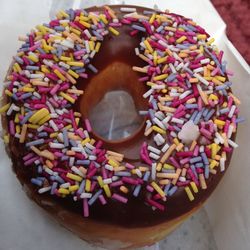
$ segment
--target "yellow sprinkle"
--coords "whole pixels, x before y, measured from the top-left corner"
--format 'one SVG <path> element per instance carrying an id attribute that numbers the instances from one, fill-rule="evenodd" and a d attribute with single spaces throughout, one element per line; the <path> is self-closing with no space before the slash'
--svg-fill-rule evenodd
<path id="1" fill-rule="evenodd" d="M 81 35 L 81 31 L 80 31 L 77 29 L 70 27 L 70 30 L 76 34 L 76 35 L 80 36 Z"/>
<path id="2" fill-rule="evenodd" d="M 151 25 L 154 21 L 156 17 L 156 13 L 154 13 L 154 15 L 153 13 L 150 19 L 149 22 Z"/>
<path id="3" fill-rule="evenodd" d="M 219 126 L 224 126 L 225 125 L 225 121 L 219 120 L 220 119 L 216 119 L 215 118 L 214 123 Z"/>
<path id="4" fill-rule="evenodd" d="M 152 79 L 154 79 L 154 81 L 160 81 L 167 78 L 168 76 L 168 74 L 163 74 L 161 75 L 156 76 Z"/>
<path id="5" fill-rule="evenodd" d="M 211 144 L 211 155 L 212 159 L 214 159 L 218 151 L 218 147 L 216 146 L 219 146 L 215 143 Z"/>
<path id="6" fill-rule="evenodd" d="M 5 144 L 8 144 L 9 142 L 9 138 L 10 138 L 9 134 L 5 135 L 4 135 L 3 139 Z"/>
<path id="7" fill-rule="evenodd" d="M 207 38 L 206 34 L 198 34 L 197 37 L 197 39 L 201 40 L 205 40 Z"/>
<path id="8" fill-rule="evenodd" d="M 162 129 L 155 125 L 153 127 L 152 125 L 152 129 L 157 132 L 161 134 L 166 134 L 166 131 Z"/>
<path id="9" fill-rule="evenodd" d="M 97 179 L 98 183 L 100 187 L 103 187 L 104 184 L 101 176 L 98 176 Z"/>
<path id="10" fill-rule="evenodd" d="M 25 92 L 34 92 L 35 90 L 35 88 L 28 87 L 24 87 L 21 89 Z"/>
<path id="11" fill-rule="evenodd" d="M 7 89 L 4 90 L 6 91 L 4 91 L 7 96 L 12 97 L 13 94 Z"/>
<path id="12" fill-rule="evenodd" d="M 175 150 L 176 146 L 175 144 L 172 144 L 166 152 L 165 152 L 160 161 L 162 163 L 166 162 L 166 161 L 173 151 Z"/>
<path id="13" fill-rule="evenodd" d="M 219 98 L 215 95 L 214 94 L 210 94 L 208 99 L 211 100 L 213 100 L 217 101 L 218 99 Z"/>
<path id="14" fill-rule="evenodd" d="M 107 197 L 111 197 L 111 192 L 109 187 L 106 183 L 104 186 L 103 184 L 103 188 Z"/>
<path id="15" fill-rule="evenodd" d="M 78 190 L 79 189 L 79 185 L 73 185 L 69 187 L 69 191 L 72 192 L 74 192 Z"/>
<path id="16" fill-rule="evenodd" d="M 68 189 L 64 188 L 59 188 L 58 191 L 60 194 L 65 194 L 66 195 L 70 194 L 70 191 Z"/>
<path id="17" fill-rule="evenodd" d="M 194 197 L 189 187 L 185 187 L 185 190 L 190 201 L 193 201 L 194 199 Z"/>
<path id="18" fill-rule="evenodd" d="M 62 56 L 59 58 L 63 61 L 71 61 L 71 58 L 69 57 Z"/>
<path id="19" fill-rule="evenodd" d="M 205 44 L 210 45 L 216 40 L 213 38 L 212 38 Z"/>
<path id="20" fill-rule="evenodd" d="M 84 146 L 86 143 L 90 142 L 90 138 L 85 138 L 87 139 L 85 139 L 80 143 Z"/>
<path id="21" fill-rule="evenodd" d="M 108 24 L 108 20 L 106 18 L 104 14 L 103 14 L 99 15 L 99 16 L 101 20 L 104 24 Z"/>
<path id="22" fill-rule="evenodd" d="M 91 24 L 81 20 L 78 22 L 80 23 L 87 28 L 90 28 L 91 26 Z"/>
<path id="23" fill-rule="evenodd" d="M 22 127 L 21 134 L 19 140 L 20 143 L 24 143 L 26 135 L 27 129 L 27 124 L 24 124 Z"/>
<path id="24" fill-rule="evenodd" d="M 49 114 L 46 116 L 38 122 L 39 125 L 43 125 L 45 122 L 49 121 L 51 117 L 50 118 L 50 114 Z"/>
<path id="25" fill-rule="evenodd" d="M 66 177 L 73 180 L 80 182 L 82 181 L 82 177 L 79 176 L 71 173 L 67 173 Z"/>
<path id="26" fill-rule="evenodd" d="M 40 126 L 39 125 L 31 124 L 26 125 L 28 126 L 28 128 L 32 129 L 36 129 Z"/>
<path id="27" fill-rule="evenodd" d="M 91 186 L 91 181 L 88 179 L 86 179 L 85 188 L 86 192 L 90 192 Z"/>
<path id="28" fill-rule="evenodd" d="M 170 170 L 175 169 L 175 167 L 169 164 L 165 163 L 163 166 L 164 169 L 172 169 Z"/>
<path id="29" fill-rule="evenodd" d="M 94 45 L 95 45 L 93 41 L 89 41 L 88 44 L 89 42 L 89 47 L 92 52 L 94 49 Z"/>
<path id="30" fill-rule="evenodd" d="M 109 31 L 115 35 L 118 36 L 119 35 L 119 31 L 118 31 L 112 27 L 109 27 Z"/>
<path id="31" fill-rule="evenodd" d="M 31 54 L 29 55 L 28 56 L 28 57 L 31 61 L 36 62 L 40 61 L 39 60 L 38 57 L 32 54 Z"/>
<path id="32" fill-rule="evenodd" d="M 13 67 L 15 67 L 18 73 L 19 71 L 19 74 L 22 70 L 19 64 L 18 63 L 14 63 Z"/>
<path id="33" fill-rule="evenodd" d="M 97 42 L 95 47 L 95 51 L 98 52 L 99 52 L 100 46 L 101 48 L 101 43 L 99 42 Z"/>
<path id="34" fill-rule="evenodd" d="M 73 98 L 69 95 L 63 92 L 60 92 L 59 95 L 63 97 L 65 99 L 74 104 L 75 103 L 75 99 Z"/>
<path id="35" fill-rule="evenodd" d="M 49 73 L 50 72 L 46 66 L 44 65 L 41 66 L 41 71 L 44 73 Z"/>
<path id="36" fill-rule="evenodd" d="M 162 170 L 162 163 L 158 162 L 160 163 L 157 163 L 156 171 L 158 171 L 158 172 Z"/>
<path id="37" fill-rule="evenodd" d="M 7 104 L 6 104 L 0 108 L 0 113 L 4 113 L 5 112 L 9 109 L 10 105 L 10 103 L 9 103 Z"/>
<path id="38" fill-rule="evenodd" d="M 194 192 L 194 193 L 198 193 L 198 189 L 196 183 L 195 182 L 191 182 L 190 184 Z"/>
<path id="39" fill-rule="evenodd" d="M 70 69 L 69 71 L 68 69 L 68 74 L 72 76 L 77 79 L 78 77 L 79 79 L 79 75 L 77 73 Z"/>
<path id="40" fill-rule="evenodd" d="M 199 179 L 201 186 L 202 189 L 207 189 L 207 187 L 205 179 L 203 174 L 199 174 Z"/>
<path id="41" fill-rule="evenodd" d="M 83 62 L 73 61 L 68 61 L 67 64 L 71 66 L 83 67 L 84 65 L 84 63 Z"/>
<path id="42" fill-rule="evenodd" d="M 65 81 L 66 79 L 64 75 L 57 69 L 55 69 L 54 72 L 62 81 Z"/>
<path id="43" fill-rule="evenodd" d="M 186 36 L 182 36 L 176 40 L 176 43 L 180 43 L 186 40 L 188 38 Z"/>
<path id="44" fill-rule="evenodd" d="M 212 169 L 220 164 L 215 160 L 212 160 L 209 166 L 210 168 L 211 169 Z"/>
<path id="45" fill-rule="evenodd" d="M 111 160 L 111 158 L 108 162 L 111 166 L 115 167 L 119 167 L 119 163 L 114 160 Z"/>
<path id="46" fill-rule="evenodd" d="M 153 53 L 153 49 L 148 41 L 149 40 L 144 40 L 144 43 L 146 47 L 149 51 L 151 53 Z"/>
<path id="47" fill-rule="evenodd" d="M 156 191 L 157 192 L 159 193 L 161 197 L 165 197 L 166 195 L 162 189 L 161 189 L 159 185 L 158 187 L 158 184 L 154 182 L 152 182 L 151 185 Z"/>
<path id="48" fill-rule="evenodd" d="M 159 58 L 157 61 L 158 64 L 160 64 L 167 61 L 167 56 L 165 57 Z"/>
<path id="49" fill-rule="evenodd" d="M 42 109 L 38 111 L 29 118 L 29 121 L 34 124 L 38 123 L 39 121 L 43 119 L 43 118 L 49 114 L 49 112 L 46 108 L 42 108 Z"/>

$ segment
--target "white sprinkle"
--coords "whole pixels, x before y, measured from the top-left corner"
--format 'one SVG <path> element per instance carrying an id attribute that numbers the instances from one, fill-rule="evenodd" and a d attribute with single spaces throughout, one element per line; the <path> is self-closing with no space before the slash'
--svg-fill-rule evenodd
<path id="1" fill-rule="evenodd" d="M 113 171 L 114 170 L 113 166 L 106 164 L 105 165 L 105 169 L 110 170 L 108 171 Z"/>
<path id="2" fill-rule="evenodd" d="M 52 127 L 54 131 L 58 131 L 59 130 L 57 126 L 53 120 L 50 120 L 49 123 L 51 127 Z"/>
<path id="3" fill-rule="evenodd" d="M 90 158 L 88 159 L 93 161 L 97 159 L 98 158 L 94 155 L 90 155 L 89 157 Z"/>
<path id="4" fill-rule="evenodd" d="M 158 118 L 154 117 L 153 120 L 154 123 L 158 125 L 158 126 L 164 130 L 166 130 L 166 127 Z"/>
<path id="5" fill-rule="evenodd" d="M 179 96 L 179 99 L 182 99 L 186 97 L 193 92 L 190 90 L 188 90 L 184 92 Z"/>
<path id="6" fill-rule="evenodd" d="M 73 166 L 75 161 L 75 157 L 70 157 L 69 160 L 69 166 L 72 167 Z"/>
<path id="7" fill-rule="evenodd" d="M 120 7 L 121 12 L 127 12 L 128 13 L 135 12 L 138 10 L 135 8 L 122 7 L 121 9 Z"/>
<path id="8" fill-rule="evenodd" d="M 231 138 L 234 128 L 235 127 L 231 124 L 230 124 L 228 129 L 228 133 L 227 134 L 228 138 Z"/>
<path id="9" fill-rule="evenodd" d="M 138 48 L 135 48 L 135 54 L 138 56 L 140 53 Z"/>
<path id="10" fill-rule="evenodd" d="M 161 157 L 159 155 L 152 152 L 150 152 L 149 155 L 149 157 L 155 160 L 157 160 Z"/>
<path id="11" fill-rule="evenodd" d="M 164 153 L 168 150 L 169 146 L 169 144 L 167 143 L 162 147 L 161 151 Z"/>
<path id="12" fill-rule="evenodd" d="M 165 139 L 158 133 L 154 136 L 154 140 L 157 146 L 161 146 L 165 141 Z"/>
<path id="13" fill-rule="evenodd" d="M 206 64 L 210 63 L 210 59 L 208 58 L 200 60 L 201 65 L 202 64 Z"/>
<path id="14" fill-rule="evenodd" d="M 238 146 L 239 145 L 230 139 L 228 139 L 229 146 L 230 144 L 233 148 L 237 148 Z"/>
<path id="15" fill-rule="evenodd" d="M 178 64 L 176 68 L 176 71 L 179 71 L 182 67 L 183 69 L 184 63 L 183 62 L 182 62 Z"/>
<path id="16" fill-rule="evenodd" d="M 50 175 L 54 175 L 54 173 L 51 169 L 46 166 L 42 167 L 44 168 L 44 171 Z"/>
<path id="17" fill-rule="evenodd" d="M 61 183 L 60 188 L 66 188 L 70 187 L 71 184 L 68 182 L 62 184 Z"/>
<path id="18" fill-rule="evenodd" d="M 113 183 L 114 182 L 120 179 L 121 178 L 117 176 L 113 176 L 112 179 Z"/>
<path id="19" fill-rule="evenodd" d="M 72 165 L 71 169 L 73 172 L 82 177 L 86 177 L 85 176 L 77 167 L 73 166 Z"/>
<path id="20" fill-rule="evenodd" d="M 51 190 L 51 186 L 47 186 L 49 187 L 44 187 L 39 189 L 38 192 L 40 194 L 47 192 Z"/>
<path id="21" fill-rule="evenodd" d="M 175 68 L 174 67 L 172 63 L 169 63 L 169 66 L 172 72 L 173 73 L 177 73 Z"/>
<path id="22" fill-rule="evenodd" d="M 148 148 L 148 150 L 158 155 L 162 152 L 158 149 L 154 147 L 149 145 L 147 148 Z"/>
<path id="23" fill-rule="evenodd" d="M 221 135 L 217 132 L 216 131 L 215 135 L 218 140 L 220 144 L 224 144 L 224 140 Z"/>
<path id="24" fill-rule="evenodd" d="M 234 105 L 233 104 L 228 115 L 229 118 L 233 118 L 231 117 L 233 116 L 236 109 L 236 106 Z"/>
<path id="25" fill-rule="evenodd" d="M 225 158 L 221 157 L 220 160 L 220 168 L 221 172 L 225 171 Z"/>
<path id="26" fill-rule="evenodd" d="M 92 197 L 92 193 L 87 193 L 83 192 L 85 193 L 81 193 L 80 198 L 84 199 L 85 198 L 91 198 Z"/>
<path id="27" fill-rule="evenodd" d="M 195 73 L 194 72 L 194 76 L 201 82 L 205 85 L 208 86 L 209 84 L 209 82 L 201 76 L 199 74 Z"/>
<path id="28" fill-rule="evenodd" d="M 111 184 L 113 182 L 112 178 L 106 178 L 108 179 L 103 179 L 103 183 L 106 184 Z"/>
<path id="29" fill-rule="evenodd" d="M 64 144 L 60 143 L 56 143 L 50 142 L 49 145 L 51 148 L 62 149 L 65 147 Z"/>
<path id="30" fill-rule="evenodd" d="M 147 123 L 146 126 L 145 131 L 147 131 L 152 125 L 151 121 L 147 120 L 146 123 Z"/>
<path id="31" fill-rule="evenodd" d="M 165 116 L 163 112 L 161 111 L 157 111 L 155 114 L 155 115 L 158 119 L 163 120 Z"/>
<path id="32" fill-rule="evenodd" d="M 155 180 L 156 178 L 156 166 L 157 164 L 156 163 L 152 163 L 151 172 L 151 176 L 152 180 Z"/>
<path id="33" fill-rule="evenodd" d="M 145 99 L 150 96 L 153 92 L 154 90 L 152 88 L 150 89 L 145 93 L 143 94 L 143 98 L 145 98 Z"/>
<path id="34" fill-rule="evenodd" d="M 203 67 L 200 67 L 193 70 L 194 73 L 199 73 L 204 71 Z"/>
<path id="35" fill-rule="evenodd" d="M 74 47 L 74 43 L 71 41 L 67 39 L 65 39 L 61 41 L 61 45 L 66 47 L 69 48 L 73 49 Z"/>
<path id="36" fill-rule="evenodd" d="M 180 176 L 179 179 L 179 181 L 184 182 L 186 181 L 186 178 L 182 176 Z"/>
<path id="37" fill-rule="evenodd" d="M 171 121 L 172 122 L 179 124 L 184 124 L 184 121 L 181 119 L 180 119 L 173 117 Z"/>
<path id="38" fill-rule="evenodd" d="M 142 174 L 140 170 L 139 169 L 135 169 L 135 171 L 138 177 L 141 178 L 142 178 Z"/>

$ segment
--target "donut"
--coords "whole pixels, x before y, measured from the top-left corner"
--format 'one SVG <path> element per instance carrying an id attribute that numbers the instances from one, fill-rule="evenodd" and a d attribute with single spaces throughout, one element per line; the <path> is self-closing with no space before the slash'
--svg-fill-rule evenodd
<path id="1" fill-rule="evenodd" d="M 240 101 L 232 92 L 229 78 L 232 74 L 222 59 L 224 53 L 213 44 L 214 40 L 206 31 L 192 20 L 177 14 L 135 6 L 120 5 L 61 11 L 47 24 L 38 25 L 27 35 L 19 38 L 23 43 L 15 55 L 6 79 L 0 111 L 2 115 L 3 139 L 13 163 L 13 169 L 28 195 L 65 227 L 87 241 L 116 249 L 150 245 L 164 237 L 200 207 L 215 189 L 228 167 L 233 150 L 238 146 L 235 140 L 238 123 L 243 120 L 238 114 Z M 89 118 L 93 109 L 107 93 L 116 90 L 124 90 L 132 96 L 135 106 L 142 118 L 142 123 L 132 135 L 116 140 L 109 140 L 96 133 Z"/>

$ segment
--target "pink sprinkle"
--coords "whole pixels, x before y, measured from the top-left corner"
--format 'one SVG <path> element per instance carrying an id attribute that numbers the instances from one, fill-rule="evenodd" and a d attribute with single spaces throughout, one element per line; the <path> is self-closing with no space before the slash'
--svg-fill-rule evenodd
<path id="1" fill-rule="evenodd" d="M 92 132 L 92 127 L 91 127 L 89 119 L 85 119 L 85 125 L 88 132 Z"/>
<path id="2" fill-rule="evenodd" d="M 26 161 L 35 155 L 33 154 L 35 153 L 29 153 L 23 157 L 23 160 Z"/>
<path id="3" fill-rule="evenodd" d="M 146 199 L 146 202 L 152 206 L 162 211 L 166 210 L 165 209 L 165 206 L 151 199 Z"/>
<path id="4" fill-rule="evenodd" d="M 103 195 L 101 195 L 98 197 L 102 205 L 105 205 L 107 202 Z"/>
<path id="5" fill-rule="evenodd" d="M 189 162 L 190 158 L 190 157 L 186 158 L 185 158 L 181 160 L 180 159 L 180 164 L 184 165 L 185 164 Z M 193 152 L 192 153 L 193 155 Z"/>
<path id="6" fill-rule="evenodd" d="M 133 169 L 135 168 L 135 166 L 129 163 L 127 163 L 125 164 L 126 168 Z"/>
<path id="7" fill-rule="evenodd" d="M 10 134 L 14 136 L 15 134 L 15 127 L 14 122 L 12 119 L 9 123 L 9 128 Z"/>
<path id="8" fill-rule="evenodd" d="M 84 217 L 88 217 L 89 215 L 89 210 L 88 201 L 85 197 L 83 200 L 83 213 Z"/>
<path id="9" fill-rule="evenodd" d="M 194 156 L 198 156 L 199 152 L 199 147 L 200 146 L 196 145 L 194 150 L 193 153 Z"/>
<path id="10" fill-rule="evenodd" d="M 120 186 L 124 184 L 123 181 L 117 181 L 112 183 L 111 182 L 110 187 L 115 187 Z"/>
<path id="11" fill-rule="evenodd" d="M 119 201 L 123 203 L 127 203 L 128 199 L 118 194 L 114 193 L 112 196 L 112 198 Z"/>
<path id="12" fill-rule="evenodd" d="M 152 186 L 148 185 L 147 184 L 146 188 L 149 192 L 153 192 L 154 190 L 154 188 Z"/>
<path id="13" fill-rule="evenodd" d="M 122 181 L 129 184 L 136 185 L 138 184 L 138 181 L 135 179 L 128 177 L 122 177 Z"/>

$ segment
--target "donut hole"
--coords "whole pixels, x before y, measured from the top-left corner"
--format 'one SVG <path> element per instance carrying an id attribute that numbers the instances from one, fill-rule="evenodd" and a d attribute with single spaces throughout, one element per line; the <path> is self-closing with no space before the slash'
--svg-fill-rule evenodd
<path id="1" fill-rule="evenodd" d="M 137 110 L 133 99 L 131 95 L 127 91 L 121 90 L 115 90 L 106 93 L 102 99 L 97 105 L 93 107 L 89 115 L 89 119 L 93 129 L 95 133 L 107 140 L 118 140 L 126 138 L 134 134 L 139 128 L 143 123 L 144 120 Z"/>
<path id="2" fill-rule="evenodd" d="M 143 137 L 144 126 L 146 118 L 138 114 L 140 110 L 147 110 L 148 108 L 147 100 L 143 98 L 143 94 L 148 90 L 143 83 L 138 81 L 139 75 L 133 71 L 131 66 L 123 62 L 116 61 L 108 65 L 97 74 L 91 77 L 88 81 L 81 84 L 84 93 L 81 97 L 79 107 L 83 119 L 88 118 L 93 129 L 93 134 L 96 139 L 100 139 L 104 141 L 105 144 L 111 146 L 111 149 L 114 144 L 116 149 L 118 145 L 122 148 L 126 141 L 126 151 L 128 143 L 129 144 L 133 145 L 135 140 L 139 142 L 138 138 Z"/>

